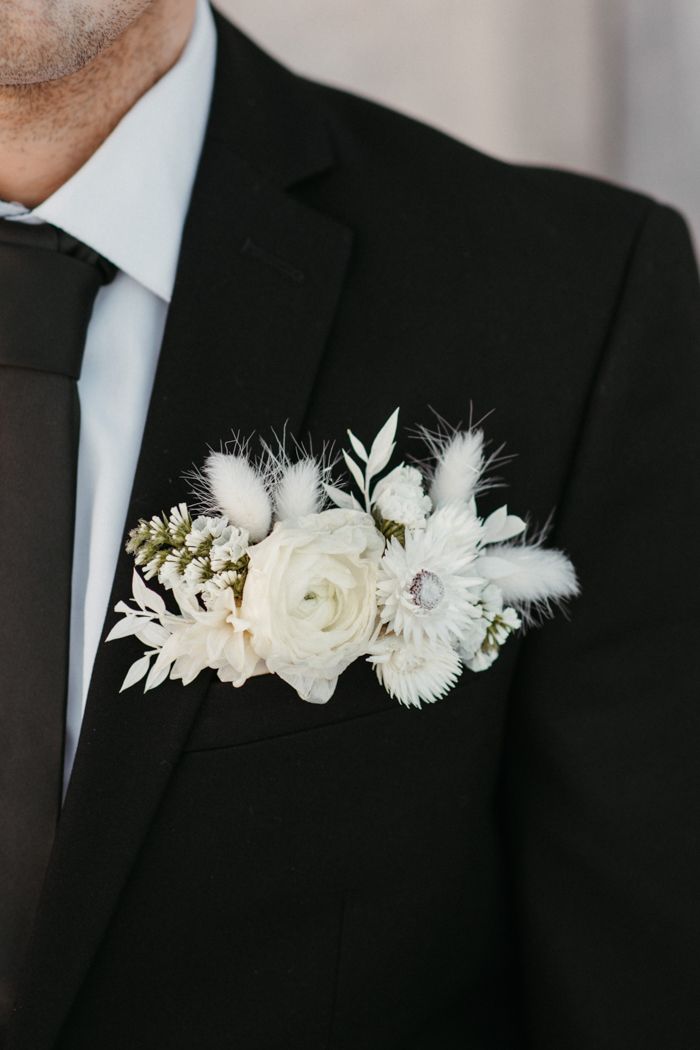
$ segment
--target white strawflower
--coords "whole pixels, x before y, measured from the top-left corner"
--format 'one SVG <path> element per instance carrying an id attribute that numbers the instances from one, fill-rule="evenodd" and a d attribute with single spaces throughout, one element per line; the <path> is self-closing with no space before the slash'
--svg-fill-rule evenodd
<path id="1" fill-rule="evenodd" d="M 421 527 L 432 508 L 432 501 L 424 491 L 422 475 L 415 467 L 400 465 L 394 469 L 375 485 L 373 496 L 373 504 L 383 519 L 398 522 L 410 529 Z"/>
<path id="2" fill-rule="evenodd" d="M 368 660 L 373 665 L 379 681 L 389 694 L 405 706 L 420 707 L 422 702 L 431 703 L 441 698 L 454 686 L 461 672 L 461 663 L 458 655 L 450 645 L 441 642 L 410 644 L 404 639 L 388 633 L 374 643 Z"/>
<path id="3" fill-rule="evenodd" d="M 483 580 L 473 570 L 481 534 L 481 522 L 467 506 L 451 504 L 440 509 L 428 518 L 424 529 L 406 533 L 404 547 L 396 538 L 390 539 L 380 565 L 377 589 L 380 619 L 393 633 L 404 636 L 409 643 L 417 645 L 425 641 L 453 644 L 460 638 L 475 611 L 475 605 Z"/>
<path id="4" fill-rule="evenodd" d="M 333 695 L 338 677 L 356 658 L 367 653 L 376 632 L 376 576 L 384 542 L 371 517 L 363 511 L 332 509 L 287 522 L 277 522 L 269 536 L 249 549 L 249 565 L 243 595 L 242 614 L 250 624 L 253 647 L 268 668 L 294 687 L 302 699 L 324 704 Z"/>

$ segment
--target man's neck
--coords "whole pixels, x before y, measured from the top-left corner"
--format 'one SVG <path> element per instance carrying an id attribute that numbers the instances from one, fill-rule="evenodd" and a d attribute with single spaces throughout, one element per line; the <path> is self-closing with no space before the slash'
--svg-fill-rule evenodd
<path id="1" fill-rule="evenodd" d="M 183 49 L 192 27 L 195 0 L 153 0 L 147 11 L 128 27 L 115 42 L 79 71 L 61 79 L 39 84 L 0 87 L 0 199 L 19 202 L 28 207 L 35 207 L 62 185 L 87 161 L 133 104 L 174 65 Z"/>

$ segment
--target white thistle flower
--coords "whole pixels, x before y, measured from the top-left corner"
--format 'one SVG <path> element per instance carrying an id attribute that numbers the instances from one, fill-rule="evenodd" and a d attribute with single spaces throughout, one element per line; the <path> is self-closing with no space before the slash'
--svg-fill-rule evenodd
<path id="1" fill-rule="evenodd" d="M 401 464 L 395 468 L 375 485 L 373 496 L 373 504 L 383 519 L 400 523 L 411 529 L 422 527 L 432 508 L 432 501 L 424 491 L 422 475 L 417 468 Z"/>
<path id="2" fill-rule="evenodd" d="M 380 683 L 390 695 L 406 706 L 420 707 L 422 702 L 432 703 L 444 696 L 455 684 L 461 672 L 461 663 L 458 655 L 450 645 L 440 642 L 411 644 L 393 634 L 387 634 L 375 641 L 368 659 L 374 668 Z"/>
<path id="3" fill-rule="evenodd" d="M 481 534 L 481 523 L 467 507 L 452 504 L 440 509 L 428 518 L 424 529 L 406 533 L 404 547 L 395 538 L 389 541 L 379 567 L 377 590 L 380 621 L 396 634 L 403 635 L 409 643 L 416 645 L 422 642 L 452 644 L 459 639 L 474 614 L 480 588 L 484 581 L 473 570 Z"/>

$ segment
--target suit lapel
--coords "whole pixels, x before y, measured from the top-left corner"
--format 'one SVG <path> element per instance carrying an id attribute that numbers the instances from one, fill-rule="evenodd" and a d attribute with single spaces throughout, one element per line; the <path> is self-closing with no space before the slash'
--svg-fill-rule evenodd
<path id="1" fill-rule="evenodd" d="M 333 160 L 322 120 L 309 106 L 296 80 L 264 56 L 219 17 L 219 55 L 211 118 L 184 235 L 175 287 L 126 523 L 168 508 L 188 495 L 180 474 L 234 430 L 242 433 L 284 426 L 298 435 L 341 287 L 351 243 L 349 230 L 298 203 L 288 191 L 290 184 L 329 168 Z M 188 687 L 169 681 L 145 697 L 138 687 L 119 696 L 121 681 L 140 647 L 121 642 L 100 647 L 93 672 L 81 736 L 10 1036 L 11 1050 L 47 1050 L 53 1043 L 95 954 L 207 687 L 207 674 Z M 120 555 L 105 630 L 114 623 L 113 605 L 130 594 L 131 559 Z"/>

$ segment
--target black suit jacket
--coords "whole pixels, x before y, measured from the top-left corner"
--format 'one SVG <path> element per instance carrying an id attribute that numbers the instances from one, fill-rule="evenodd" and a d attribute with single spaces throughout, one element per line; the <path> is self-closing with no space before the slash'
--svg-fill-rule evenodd
<path id="1" fill-rule="evenodd" d="M 698 413 L 700 382 L 698 279 L 686 227 L 675 212 L 637 194 L 567 173 L 502 164 L 375 104 L 293 77 L 221 18 L 214 104 L 184 237 L 175 289 L 128 515 L 128 524 L 187 497 L 181 473 L 230 432 L 287 427 L 297 436 L 344 443 L 346 426 L 368 439 L 397 404 L 405 424 L 431 421 L 430 404 L 452 423 L 485 415 L 487 436 L 518 456 L 501 472 L 510 487 L 485 499 L 484 510 L 504 501 L 541 524 L 554 512 L 553 542 L 569 551 L 584 589 L 565 617 L 508 646 L 490 672 L 465 675 L 450 696 L 418 712 L 390 701 L 363 661 L 349 669 L 327 706 L 306 705 L 277 677 L 257 678 L 237 692 L 205 673 L 187 688 L 171 681 L 149 694 L 117 691 L 139 643 L 102 646 L 97 656 L 82 733 L 10 1037 L 11 1050 L 322 1050 L 453 1050 L 532 1047 L 538 1050 L 687 1050 L 700 1044 L 698 797 Z M 123 555 L 110 604 L 129 595 L 131 563 Z M 418 451 L 404 434 L 399 454 Z"/>

